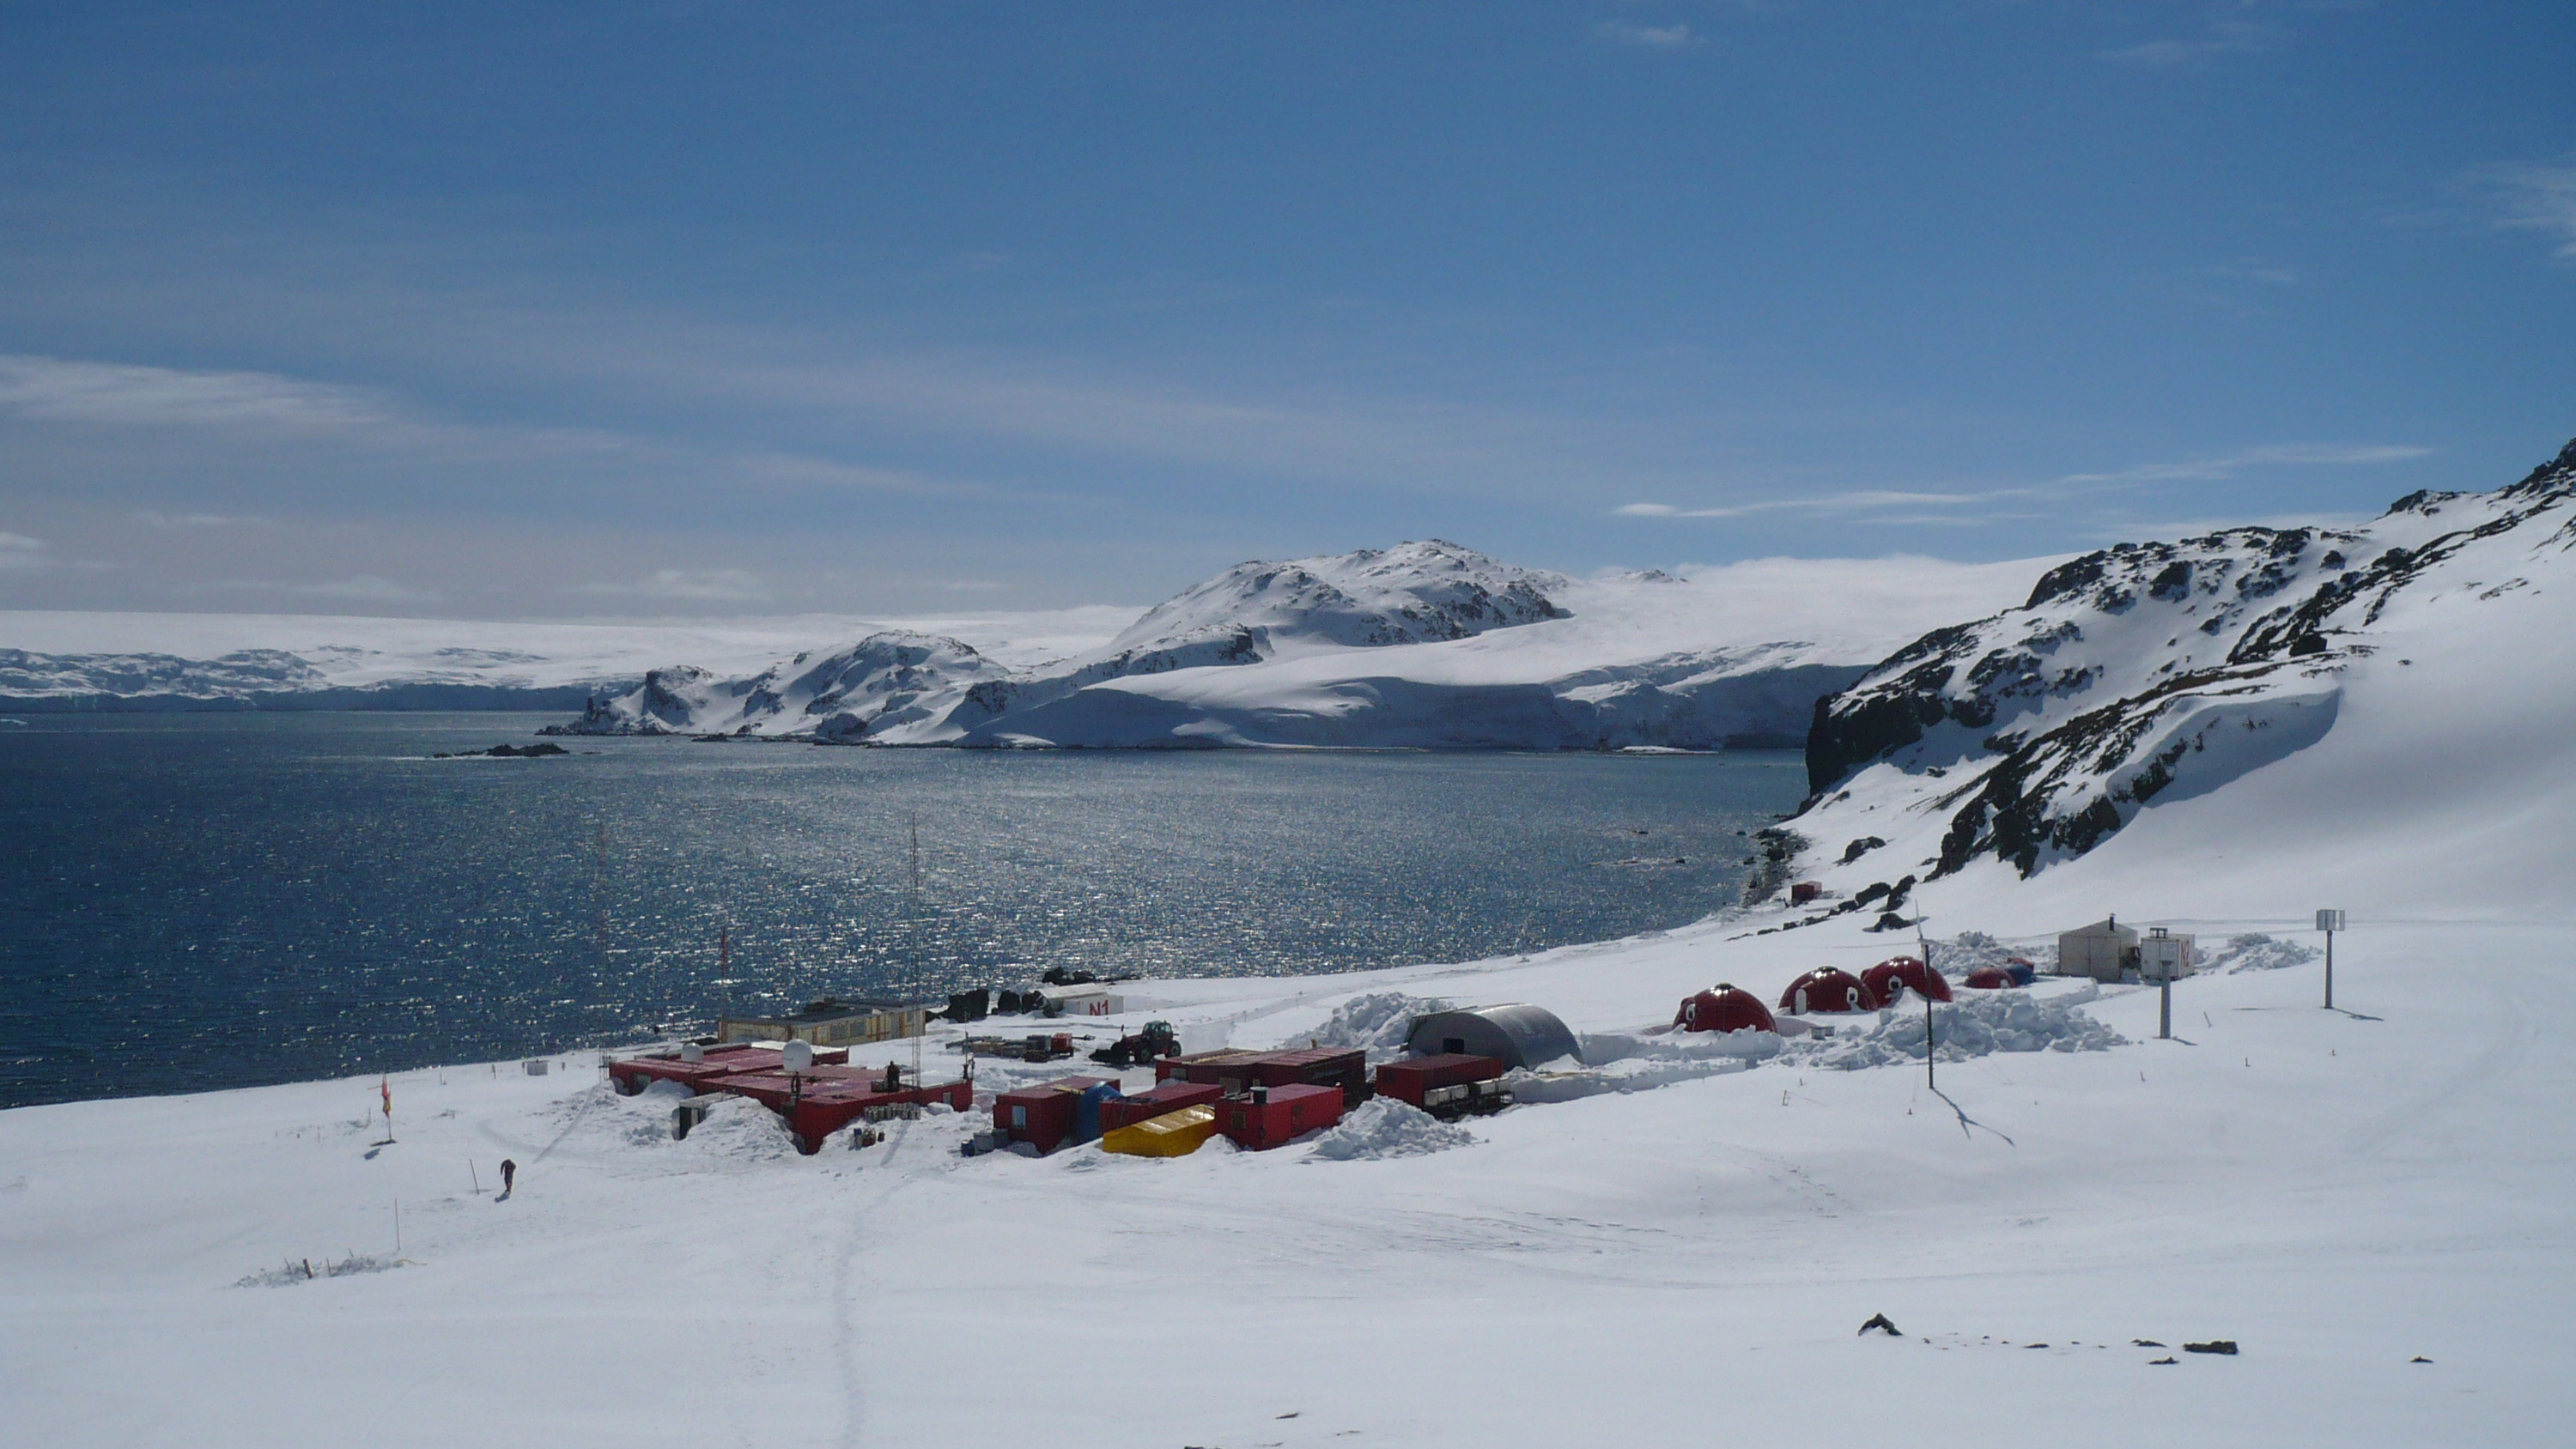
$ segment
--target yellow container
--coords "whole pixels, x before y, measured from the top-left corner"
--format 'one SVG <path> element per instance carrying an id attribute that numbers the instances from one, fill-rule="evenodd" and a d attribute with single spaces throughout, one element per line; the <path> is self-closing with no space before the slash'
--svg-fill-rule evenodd
<path id="1" fill-rule="evenodd" d="M 1105 1152 L 1152 1157 L 1176 1157 L 1193 1153 L 1217 1130 L 1214 1110 L 1204 1105 L 1182 1109 L 1107 1132 L 1100 1141 Z"/>

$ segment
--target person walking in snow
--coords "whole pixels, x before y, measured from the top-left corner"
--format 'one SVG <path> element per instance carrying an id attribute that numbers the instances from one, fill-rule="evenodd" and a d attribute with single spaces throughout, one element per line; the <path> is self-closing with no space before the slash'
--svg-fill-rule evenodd
<path id="1" fill-rule="evenodd" d="M 501 1196 L 505 1199 L 513 1194 L 516 1165 L 515 1161 L 505 1158 L 500 1166 L 504 1189 Z"/>

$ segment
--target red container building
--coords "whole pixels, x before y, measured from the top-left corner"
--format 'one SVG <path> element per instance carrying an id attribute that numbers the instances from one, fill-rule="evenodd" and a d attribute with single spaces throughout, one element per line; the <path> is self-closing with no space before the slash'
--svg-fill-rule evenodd
<path id="1" fill-rule="evenodd" d="M 1946 979 L 1922 960 L 1908 956 L 1900 956 L 1877 964 L 1864 971 L 1861 979 L 1882 1004 L 1894 1001 L 1902 989 L 1912 989 L 1918 994 L 1935 1001 L 1951 1001 L 1952 995 Z"/>
<path id="2" fill-rule="evenodd" d="M 1472 1110 L 1487 1098 L 1499 1097 L 1499 1090 L 1471 1091 L 1452 1100 L 1446 1089 L 1499 1081 L 1505 1068 L 1499 1059 L 1473 1055 L 1446 1053 L 1385 1062 L 1376 1071 L 1374 1089 L 1377 1095 L 1395 1098 L 1418 1108 L 1439 1111 L 1450 1108 Z"/>
<path id="3" fill-rule="evenodd" d="M 1214 1083 L 1202 1084 L 1185 1081 L 1169 1081 L 1140 1094 L 1103 1102 L 1101 1106 L 1101 1126 L 1104 1133 L 1189 1107 L 1215 1104 L 1223 1096 L 1223 1089 Z"/>
<path id="4" fill-rule="evenodd" d="M 1051 1153 L 1075 1133 L 1082 1094 L 1092 1088 L 1110 1084 L 1103 1078 L 1073 1076 L 997 1095 L 993 1101 L 995 1131 L 1009 1141 L 1030 1143 L 1042 1154 Z"/>
<path id="5" fill-rule="evenodd" d="M 1265 1150 L 1284 1144 L 1305 1133 L 1336 1124 L 1344 1109 L 1344 1095 L 1340 1087 L 1297 1084 L 1273 1088 L 1256 1088 L 1247 1096 L 1226 1098 L 1215 1105 L 1218 1129 L 1245 1150 Z"/>
<path id="6" fill-rule="evenodd" d="M 1264 1053 L 1245 1064 L 1254 1083 L 1275 1088 L 1296 1085 L 1336 1086 L 1343 1092 L 1345 1110 L 1368 1099 L 1368 1074 L 1364 1054 L 1360 1049 L 1308 1048 Z"/>
<path id="7" fill-rule="evenodd" d="M 721 1077 L 748 1072 L 778 1071 L 781 1053 L 772 1045 L 738 1044 L 706 1048 L 700 1061 L 687 1061 L 677 1054 L 647 1056 L 614 1061 L 608 1069 L 613 1083 L 622 1094 L 633 1095 L 647 1089 L 654 1081 L 675 1081 L 698 1093 L 710 1090 L 708 1084 Z M 818 1065 L 847 1063 L 847 1048 L 816 1049 L 815 1060 Z"/>
<path id="8" fill-rule="evenodd" d="M 1881 1002 L 1863 981 L 1838 968 L 1820 967 L 1794 980 L 1779 1001 L 1780 1008 L 1797 1014 L 1858 1012 L 1876 1010 Z"/>
<path id="9" fill-rule="evenodd" d="M 1271 1051 L 1226 1050 L 1158 1059 L 1154 1064 L 1158 1083 L 1179 1080 L 1220 1087 L 1228 1096 L 1238 1094 L 1253 1086 L 1328 1085 L 1343 1090 L 1346 1108 L 1365 1100 L 1369 1092 L 1365 1054 L 1358 1049 L 1306 1048 Z"/>
<path id="10" fill-rule="evenodd" d="M 1156 1059 L 1153 1064 L 1157 1084 L 1175 1080 L 1224 1086 L 1230 1081 L 1232 1085 L 1229 1090 L 1239 1091 L 1250 1084 L 1250 1074 L 1238 1064 L 1263 1053 L 1240 1049 L 1218 1050 Z"/>

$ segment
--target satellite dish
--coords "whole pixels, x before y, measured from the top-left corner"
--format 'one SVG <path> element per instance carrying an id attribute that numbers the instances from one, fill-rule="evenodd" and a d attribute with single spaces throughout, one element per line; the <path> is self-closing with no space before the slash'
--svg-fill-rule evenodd
<path id="1" fill-rule="evenodd" d="M 790 1040 L 782 1049 L 782 1066 L 788 1073 L 805 1073 L 813 1066 L 814 1050 L 811 1044 L 802 1040 Z"/>
<path id="2" fill-rule="evenodd" d="M 691 1042 L 681 1045 L 679 1056 L 682 1061 L 688 1063 L 697 1063 L 704 1060 L 704 1051 L 698 1044 Z"/>

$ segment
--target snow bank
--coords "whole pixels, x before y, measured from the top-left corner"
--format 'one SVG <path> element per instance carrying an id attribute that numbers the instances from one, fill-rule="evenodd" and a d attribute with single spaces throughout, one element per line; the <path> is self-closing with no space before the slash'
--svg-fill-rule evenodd
<path id="1" fill-rule="evenodd" d="M 1535 1104 L 1566 1102 L 1599 1095 L 1648 1091 L 1680 1083 L 1750 1070 L 1755 1061 L 1747 1056 L 1705 1052 L 1683 1057 L 1635 1057 L 1605 1065 L 1569 1071 L 1515 1071 L 1505 1076 L 1516 1103 Z M 1770 1034 L 1746 1032 L 1727 1034 L 1744 1037 L 1769 1036 L 1776 1054 L 1778 1038 Z"/>
<path id="2" fill-rule="evenodd" d="M 1643 1034 L 1609 1032 L 1581 1034 L 1581 1061 L 1596 1067 L 1636 1060 L 1685 1062 L 1724 1058 L 1759 1060 L 1777 1054 L 1784 1042 L 1778 1033 L 1745 1029 L 1728 1032 L 1667 1032 Z"/>
<path id="3" fill-rule="evenodd" d="M 2318 949 L 2295 942 L 2283 941 L 2262 933 L 2249 933 L 2230 937 L 2225 946 L 2209 953 L 2200 969 L 2209 972 L 2269 971 L 2298 966 L 2319 960 L 2321 953 Z"/>
<path id="4" fill-rule="evenodd" d="M 1446 999 L 1418 997 L 1394 990 L 1355 996 L 1336 1008 L 1319 1029 L 1299 1035 L 1323 1047 L 1364 1050 L 1371 1063 L 1403 1055 L 1412 1021 L 1423 1015 L 1451 1008 Z"/>
<path id="5" fill-rule="evenodd" d="M 2031 964 L 2041 975 L 2052 973 L 2057 960 L 2054 942 L 2007 943 L 1981 931 L 1966 931 L 1951 939 L 1930 939 L 1931 965 L 1955 981 L 1983 967 L 2002 968 L 2016 958 Z"/>
<path id="6" fill-rule="evenodd" d="M 2099 989 L 2089 982 L 2071 991 L 2055 995 L 2024 991 L 1971 993 L 1954 1002 L 1932 1007 L 1940 1062 L 1962 1061 L 1999 1052 L 2103 1051 L 2128 1041 L 2110 1027 L 2077 1008 L 2099 998 Z M 1920 1010 L 1899 1009 L 1887 1012 L 1856 1033 L 1799 1043 L 1788 1049 L 1789 1058 L 1803 1064 L 1839 1070 L 1852 1070 L 1924 1060 L 1926 1019 Z"/>
<path id="7" fill-rule="evenodd" d="M 1365 1102 L 1318 1138 L 1308 1158 L 1338 1161 L 1375 1160 L 1423 1155 L 1474 1144 L 1480 1140 L 1465 1128 L 1442 1122 L 1425 1111 L 1399 1100 L 1382 1097 Z"/>

